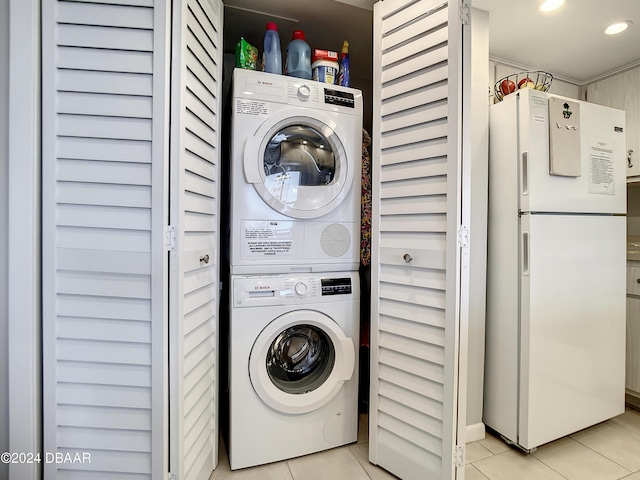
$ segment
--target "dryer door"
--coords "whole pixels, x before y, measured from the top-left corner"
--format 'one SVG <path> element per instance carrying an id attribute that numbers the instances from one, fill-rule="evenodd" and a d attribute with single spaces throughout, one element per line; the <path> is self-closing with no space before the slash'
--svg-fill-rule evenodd
<path id="1" fill-rule="evenodd" d="M 253 184 L 258 194 L 271 208 L 284 215 L 299 219 L 317 218 L 334 210 L 344 199 L 352 188 L 354 172 L 354 160 L 348 157 L 353 154 L 344 146 L 345 138 L 335 123 L 316 111 L 304 116 L 291 116 L 291 110 L 271 116 L 246 143 L 244 153 L 244 169 L 246 181 Z"/>
<path id="2" fill-rule="evenodd" d="M 317 311 L 299 310 L 284 314 L 271 322 L 258 336 L 253 346 L 249 360 L 249 370 L 251 382 L 255 391 L 266 404 L 278 411 L 291 414 L 301 414 L 310 412 L 323 406 L 335 396 L 345 381 L 351 379 L 354 370 L 355 354 L 355 347 L 353 342 L 331 318 Z"/>

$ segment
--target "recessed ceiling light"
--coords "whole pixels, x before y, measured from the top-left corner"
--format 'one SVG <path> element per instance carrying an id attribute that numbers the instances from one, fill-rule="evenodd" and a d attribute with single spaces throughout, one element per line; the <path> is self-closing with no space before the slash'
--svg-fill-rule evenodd
<path id="1" fill-rule="evenodd" d="M 605 28 L 605 34 L 609 35 L 613 35 L 618 34 L 624 31 L 632 25 L 632 21 L 624 20 L 626 21 L 621 21 L 613 23 L 609 25 Z"/>
<path id="2" fill-rule="evenodd" d="M 555 10 L 559 8 L 564 4 L 564 0 L 543 0 L 539 2 L 537 7 L 540 11 L 545 12 L 550 12 Z"/>

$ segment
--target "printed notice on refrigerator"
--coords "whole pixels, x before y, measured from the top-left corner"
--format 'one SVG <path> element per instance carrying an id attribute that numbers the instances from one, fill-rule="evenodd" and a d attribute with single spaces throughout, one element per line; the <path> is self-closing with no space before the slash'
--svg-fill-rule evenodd
<path id="1" fill-rule="evenodd" d="M 589 148 L 590 175 L 589 186 L 589 193 L 611 195 L 615 195 L 615 188 L 614 175 L 615 177 L 613 154 L 613 146 L 611 142 L 605 139 L 595 138 L 591 138 Z"/>

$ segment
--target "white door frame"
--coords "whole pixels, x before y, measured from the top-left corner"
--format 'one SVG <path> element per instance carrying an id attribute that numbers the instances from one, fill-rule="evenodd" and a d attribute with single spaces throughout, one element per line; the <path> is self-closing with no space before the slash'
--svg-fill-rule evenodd
<path id="1" fill-rule="evenodd" d="M 41 164 L 40 103 L 40 22 L 41 0 L 9 0 L 9 40 L 9 171 L 8 194 L 9 203 L 8 220 L 8 342 L 9 404 L 9 444 L 11 452 L 39 452 L 41 448 L 42 409 L 41 404 L 41 278 L 40 203 L 41 199 L 40 178 Z M 9 466 L 10 478 L 37 480 L 41 474 L 38 463 L 28 464 L 13 464 Z"/>

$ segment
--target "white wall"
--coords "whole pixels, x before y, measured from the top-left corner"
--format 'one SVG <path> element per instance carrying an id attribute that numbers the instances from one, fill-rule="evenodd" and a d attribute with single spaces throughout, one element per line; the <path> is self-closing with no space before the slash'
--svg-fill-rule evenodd
<path id="1" fill-rule="evenodd" d="M 8 301 L 7 297 L 8 285 L 8 242 L 6 225 L 8 220 L 8 105 L 8 77 L 9 13 L 9 0 L 0 0 L 0 452 L 9 451 L 8 400 L 8 346 L 7 342 L 8 332 Z M 8 466 L 0 462 L 0 479 L 8 478 Z"/>
<path id="2" fill-rule="evenodd" d="M 487 219 L 488 197 L 488 129 L 489 101 L 487 88 L 491 83 L 490 69 L 488 64 L 489 48 L 489 12 L 473 9 L 472 14 L 472 66 L 472 74 L 471 139 L 471 216 L 469 228 L 470 232 L 470 261 L 469 272 L 470 278 L 468 332 L 467 393 L 467 442 L 479 440 L 484 437 L 484 426 L 482 422 L 483 406 L 486 286 Z"/>

